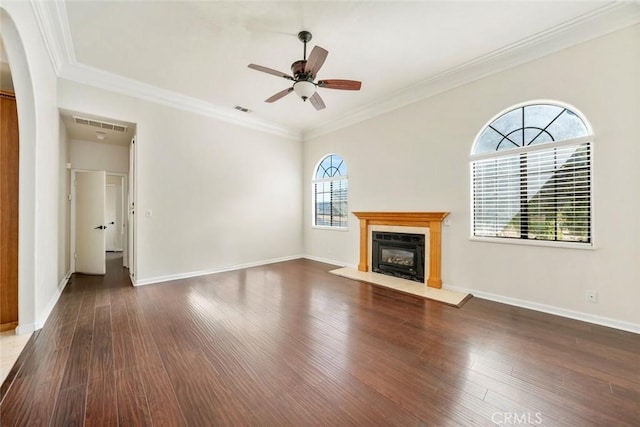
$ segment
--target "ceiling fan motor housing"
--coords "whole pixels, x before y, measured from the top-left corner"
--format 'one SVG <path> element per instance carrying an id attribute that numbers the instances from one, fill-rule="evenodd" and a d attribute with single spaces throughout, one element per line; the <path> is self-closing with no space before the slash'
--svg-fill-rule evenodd
<path id="1" fill-rule="evenodd" d="M 297 81 L 303 80 L 307 80 L 312 81 L 314 77 L 309 73 L 305 73 L 304 70 L 307 65 L 307 61 L 301 60 L 294 62 L 291 66 L 291 72 Z"/>

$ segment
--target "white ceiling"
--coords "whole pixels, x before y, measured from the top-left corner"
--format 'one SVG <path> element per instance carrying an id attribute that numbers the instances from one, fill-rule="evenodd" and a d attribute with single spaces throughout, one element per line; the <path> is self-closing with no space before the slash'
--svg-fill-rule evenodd
<path id="1" fill-rule="evenodd" d="M 264 123 L 299 134 L 309 134 L 348 119 L 374 115 L 376 110 L 388 109 L 417 100 L 415 93 L 424 96 L 469 81 L 459 77 L 462 71 L 473 69 L 476 78 L 519 61 L 529 60 L 615 29 L 609 24 L 615 11 L 618 27 L 640 21 L 640 4 L 632 2 L 623 3 L 606 1 L 337 1 L 247 1 L 154 1 L 128 2 L 68 0 L 48 7 L 58 8 L 49 16 L 57 25 L 45 25 L 44 29 L 59 28 L 60 35 L 50 37 L 49 43 L 61 42 L 54 52 L 67 50 L 66 64 L 57 64 L 62 77 L 74 78 L 90 69 L 137 86 L 148 93 L 149 84 L 164 94 L 175 94 L 176 100 L 211 106 L 218 114 L 241 120 Z M 350 79 L 363 81 L 360 92 L 318 89 L 328 108 L 318 111 L 292 94 L 272 104 L 263 103 L 265 99 L 290 85 L 290 81 L 246 68 L 251 62 L 289 73 L 291 63 L 302 58 L 302 44 L 296 36 L 302 29 L 313 33 L 309 48 L 317 44 L 330 52 L 318 79 Z M 249 108 L 251 113 L 241 113 L 232 109 L 237 105 Z M 82 66 L 71 74 L 65 66 Z M 510 55 L 511 63 L 497 61 Z"/>

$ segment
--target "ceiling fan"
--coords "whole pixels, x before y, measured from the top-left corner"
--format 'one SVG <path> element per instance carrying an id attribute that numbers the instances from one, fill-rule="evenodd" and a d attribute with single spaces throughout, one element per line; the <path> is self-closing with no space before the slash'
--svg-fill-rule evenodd
<path id="1" fill-rule="evenodd" d="M 320 110 L 326 107 L 322 99 L 316 90 L 317 87 L 323 88 L 343 90 L 360 90 L 361 86 L 361 81 L 332 79 L 324 80 L 319 80 L 316 84 L 314 81 L 318 72 L 324 63 L 328 54 L 328 51 L 318 46 L 313 47 L 308 59 L 306 55 L 307 42 L 311 41 L 312 35 L 309 31 L 302 31 L 298 33 L 298 39 L 304 43 L 303 60 L 296 61 L 291 65 L 291 69 L 293 76 L 270 68 L 255 64 L 249 64 L 248 67 L 252 69 L 281 77 L 293 81 L 292 87 L 282 90 L 264 101 L 270 103 L 277 101 L 292 92 L 294 92 L 301 97 L 303 101 L 309 100 L 316 110 Z"/>

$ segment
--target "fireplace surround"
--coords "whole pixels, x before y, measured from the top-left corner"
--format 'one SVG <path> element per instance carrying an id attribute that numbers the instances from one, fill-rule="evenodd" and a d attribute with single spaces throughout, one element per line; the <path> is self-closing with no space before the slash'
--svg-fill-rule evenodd
<path id="1" fill-rule="evenodd" d="M 428 265 L 428 276 L 426 280 L 427 287 L 438 288 L 442 288 L 441 269 L 441 232 L 442 222 L 449 212 L 352 212 L 359 219 L 360 227 L 360 260 L 358 266 L 358 270 L 364 272 L 370 271 L 370 260 L 368 251 L 370 235 L 369 226 L 376 226 L 423 227 L 428 228 L 429 233 L 428 252 L 428 259 L 425 263 L 425 270 Z"/>

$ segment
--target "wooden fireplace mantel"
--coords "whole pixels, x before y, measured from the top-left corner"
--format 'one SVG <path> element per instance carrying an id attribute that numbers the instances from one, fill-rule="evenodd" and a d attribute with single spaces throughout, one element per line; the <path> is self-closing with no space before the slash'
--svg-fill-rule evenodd
<path id="1" fill-rule="evenodd" d="M 429 276 L 427 280 L 427 286 L 435 288 L 442 288 L 441 269 L 441 230 L 442 222 L 449 212 L 352 212 L 360 220 L 360 258 L 358 270 L 364 272 L 369 271 L 368 247 L 369 241 L 369 236 L 368 227 L 371 225 L 382 225 L 416 227 L 429 227 Z"/>

